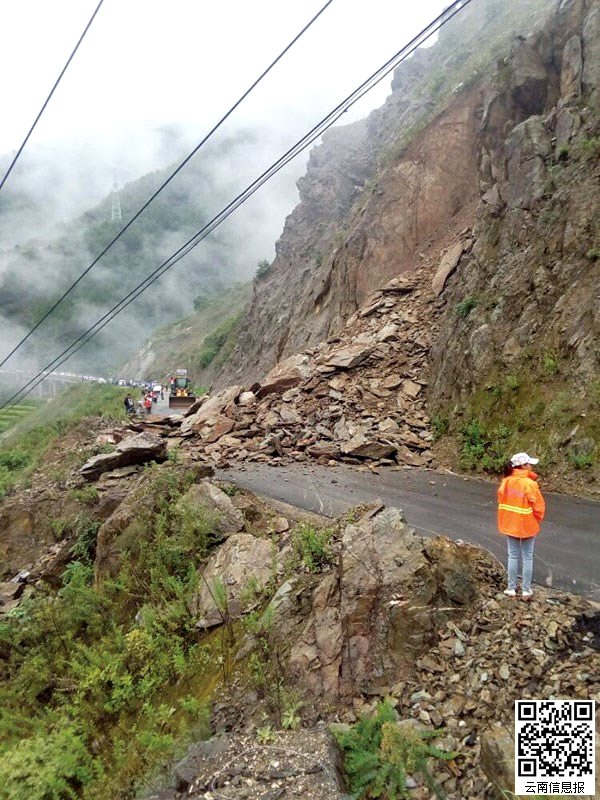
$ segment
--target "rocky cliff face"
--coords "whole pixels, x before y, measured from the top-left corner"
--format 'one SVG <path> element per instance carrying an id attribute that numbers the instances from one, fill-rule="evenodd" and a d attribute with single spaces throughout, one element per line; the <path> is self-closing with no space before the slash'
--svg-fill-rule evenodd
<path id="1" fill-rule="evenodd" d="M 564 461 L 564 467 L 596 470 L 594 452 L 598 442 L 598 396 L 600 314 L 600 232 L 599 195 L 600 117 L 598 113 L 600 10 L 598 2 L 562 2 L 549 26 L 524 41 L 518 41 L 485 93 L 480 135 L 479 184 L 482 197 L 474 227 L 474 247 L 462 260 L 445 293 L 447 303 L 439 335 L 432 349 L 431 407 L 449 419 L 476 417 L 489 427 L 502 422 L 548 462 Z"/>
<path id="2" fill-rule="evenodd" d="M 395 276 L 441 268 L 432 288 L 439 299 L 418 311 L 418 324 L 437 332 L 420 377 L 428 384 L 428 405 L 439 435 L 449 431 L 453 438 L 438 448 L 438 459 L 455 466 L 461 458 L 463 466 L 497 468 L 501 455 L 481 457 L 489 444 L 536 448 L 556 474 L 564 476 L 575 466 L 595 480 L 599 396 L 598 303 L 600 240 L 598 203 L 600 24 L 599 0 L 571 0 L 537 6 L 535 16 L 526 3 L 483 3 L 466 18 L 461 40 L 450 24 L 435 47 L 418 52 L 396 71 L 389 101 L 363 123 L 332 131 L 311 155 L 308 172 L 300 184 L 301 202 L 287 221 L 270 274 L 255 284 L 252 305 L 240 328 L 238 343 L 216 385 L 257 381 L 277 363 L 324 340 L 335 342 L 350 318 L 383 283 Z M 464 426 L 476 420 L 476 441 L 464 440 Z M 479 49 L 476 56 L 468 54 L 476 32 Z M 497 30 L 499 11 L 506 26 Z M 512 23 L 519 34 L 507 38 Z"/>
<path id="3" fill-rule="evenodd" d="M 288 217 L 269 276 L 255 284 L 253 303 L 240 330 L 238 344 L 216 385 L 256 380 L 281 359 L 338 331 L 344 319 L 356 310 L 377 283 L 414 268 L 420 249 L 433 241 L 461 211 L 469 207 L 478 194 L 478 158 L 483 97 L 481 79 L 499 54 L 506 54 L 511 29 L 528 30 L 545 11 L 547 3 L 489 1 L 473 4 L 443 29 L 438 44 L 428 49 L 421 49 L 399 67 L 394 76 L 391 95 L 383 108 L 371 114 L 366 121 L 330 131 L 312 152 L 306 176 L 299 182 L 301 204 Z"/>

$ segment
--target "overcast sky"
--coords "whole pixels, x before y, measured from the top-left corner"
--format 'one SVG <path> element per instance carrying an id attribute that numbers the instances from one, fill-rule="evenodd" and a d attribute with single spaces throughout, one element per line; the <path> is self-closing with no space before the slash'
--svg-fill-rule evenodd
<path id="1" fill-rule="evenodd" d="M 184 125 L 192 141 L 199 138 L 323 4 L 323 0 L 106 0 L 37 129 L 31 142 L 43 142 L 90 135 L 112 138 L 126 132 L 140 148 L 156 126 Z M 335 0 L 275 70 L 238 110 L 233 124 L 258 122 L 285 126 L 310 112 L 315 122 L 443 9 L 447 2 L 422 0 L 418 3 L 398 0 Z M 0 3 L 0 27 L 4 36 L 0 51 L 2 122 L 0 130 L 0 153 L 16 149 L 95 7 L 98 0 L 22 0 Z M 381 104 L 389 91 L 390 77 L 352 113 L 354 119 Z"/>

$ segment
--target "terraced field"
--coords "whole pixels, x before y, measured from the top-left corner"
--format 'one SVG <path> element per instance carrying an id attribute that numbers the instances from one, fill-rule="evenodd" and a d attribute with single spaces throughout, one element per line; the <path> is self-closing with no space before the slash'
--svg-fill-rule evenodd
<path id="1" fill-rule="evenodd" d="M 26 401 L 16 405 L 0 410 L 0 435 L 19 422 L 38 408 L 38 404 L 31 401 Z"/>

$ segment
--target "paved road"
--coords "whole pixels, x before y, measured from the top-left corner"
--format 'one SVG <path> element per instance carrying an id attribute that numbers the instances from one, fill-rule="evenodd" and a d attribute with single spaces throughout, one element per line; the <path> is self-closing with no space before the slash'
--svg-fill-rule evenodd
<path id="1" fill-rule="evenodd" d="M 506 563 L 505 540 L 496 530 L 496 483 L 438 472 L 414 470 L 383 470 L 377 475 L 343 467 L 330 468 L 313 466 L 269 467 L 262 464 L 222 471 L 218 475 L 258 494 L 332 517 L 359 503 L 380 498 L 384 503 L 402 508 L 409 523 L 420 533 L 427 535 L 443 534 L 481 545 Z M 600 603 L 600 503 L 546 492 L 547 517 L 536 543 L 534 581 L 580 594 Z"/>

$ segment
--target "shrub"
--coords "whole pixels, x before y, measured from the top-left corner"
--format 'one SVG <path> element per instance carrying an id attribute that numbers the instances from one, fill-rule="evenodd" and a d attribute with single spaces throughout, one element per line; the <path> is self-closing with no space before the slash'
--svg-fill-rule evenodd
<path id="1" fill-rule="evenodd" d="M 463 319 L 469 316 L 471 312 L 480 302 L 473 296 L 469 296 L 456 305 L 455 310 L 456 316 Z"/>
<path id="2" fill-rule="evenodd" d="M 569 459 L 575 469 L 579 470 L 588 469 L 593 465 L 594 461 L 593 454 L 589 453 L 575 453 L 571 452 L 569 455 Z"/>
<path id="3" fill-rule="evenodd" d="M 600 248 L 596 247 L 592 247 L 586 254 L 586 256 L 589 260 L 594 261 L 600 259 Z"/>
<path id="4" fill-rule="evenodd" d="M 586 160 L 591 160 L 600 155 L 600 136 L 596 136 L 588 139 L 582 139 L 580 142 L 580 147 L 583 155 Z"/>
<path id="5" fill-rule="evenodd" d="M 258 261 L 255 276 L 257 280 L 261 280 L 269 274 L 271 270 L 271 263 L 266 259 L 262 259 Z"/>
<path id="6" fill-rule="evenodd" d="M 363 716 L 347 731 L 333 733 L 345 754 L 345 766 L 351 792 L 355 798 L 385 798 L 389 800 L 396 800 L 409 797 L 405 778 L 408 774 L 417 772 L 422 774 L 430 790 L 438 797 L 444 796 L 429 771 L 427 763 L 431 757 L 447 760 L 454 758 L 457 754 L 443 751 L 430 744 L 426 739 L 435 737 L 435 731 L 421 734 L 413 729 L 402 728 L 397 725 L 397 715 L 390 703 L 382 702 L 373 716 Z"/>
<path id="7" fill-rule="evenodd" d="M 559 371 L 559 367 L 557 358 L 553 354 L 547 353 L 543 357 L 543 368 L 545 372 L 549 375 L 556 375 Z"/>
<path id="8" fill-rule="evenodd" d="M 29 464 L 31 460 L 31 455 L 15 450 L 7 450 L 0 453 L 0 466 L 11 472 L 20 470 Z"/>
<path id="9" fill-rule="evenodd" d="M 437 414 L 432 417 L 432 425 L 434 438 L 435 442 L 448 433 L 450 426 L 448 417 Z"/>
<path id="10" fill-rule="evenodd" d="M 93 563 L 96 552 L 97 534 L 101 523 L 97 520 L 93 519 L 87 512 L 79 516 L 75 525 L 75 542 L 71 549 L 72 556 L 83 563 Z"/>
<path id="11" fill-rule="evenodd" d="M 462 446 L 460 457 L 461 467 L 473 470 L 479 468 L 492 473 L 500 473 L 509 455 L 509 446 L 512 430 L 502 424 L 488 430 L 477 418 L 472 418 L 469 422 L 464 425 L 461 431 Z"/>
<path id="12" fill-rule="evenodd" d="M 102 776 L 102 768 L 98 761 L 91 755 L 81 734 L 76 728 L 69 726 L 47 734 L 40 733 L 32 737 L 23 739 L 12 749 L 0 757 L 0 773 L 3 777 L 0 787 L 0 799 L 5 800 L 62 800 L 79 798 L 82 789 L 94 779 Z"/>
<path id="13" fill-rule="evenodd" d="M 70 495 L 77 501 L 85 505 L 92 506 L 97 504 L 99 500 L 99 494 L 96 487 L 89 485 L 90 486 L 85 486 L 80 489 L 74 489 L 70 491 Z"/>
<path id="14" fill-rule="evenodd" d="M 333 533 L 332 529 L 323 529 L 319 530 L 308 524 L 301 523 L 293 530 L 292 539 L 294 552 L 301 563 L 309 572 L 318 572 L 333 562 L 333 555 L 331 550 L 330 543 Z"/>

